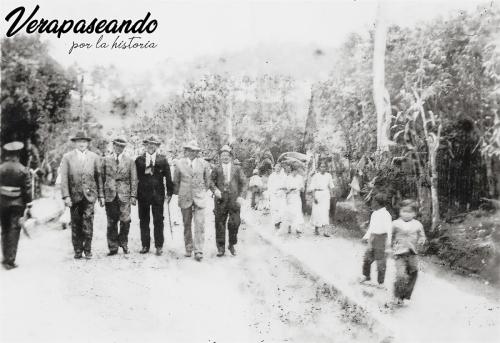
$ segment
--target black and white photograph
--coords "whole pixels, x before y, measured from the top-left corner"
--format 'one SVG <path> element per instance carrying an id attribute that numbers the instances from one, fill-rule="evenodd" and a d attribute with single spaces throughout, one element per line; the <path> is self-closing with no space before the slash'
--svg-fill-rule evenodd
<path id="1" fill-rule="evenodd" d="M 500 342 L 500 0 L 105 0 L 2 0 L 0 7 L 0 123 L 0 215 L 1 245 L 0 290 L 0 343 L 283 343 L 458 343 Z"/>

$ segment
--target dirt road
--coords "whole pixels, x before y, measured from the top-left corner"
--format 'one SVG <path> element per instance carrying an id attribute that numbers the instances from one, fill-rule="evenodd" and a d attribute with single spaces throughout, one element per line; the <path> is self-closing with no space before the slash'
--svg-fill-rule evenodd
<path id="1" fill-rule="evenodd" d="M 133 208 L 133 219 L 130 236 L 131 254 L 108 257 L 105 237 L 106 225 L 104 210 L 96 206 L 93 252 L 93 260 L 74 260 L 69 231 L 47 226 L 38 228 L 30 241 L 22 236 L 18 260 L 20 268 L 9 272 L 1 271 L 0 341 L 5 342 L 266 342 L 343 342 L 378 341 L 380 336 L 363 325 L 355 323 L 333 296 L 321 291 L 321 286 L 288 261 L 271 246 L 263 242 L 255 232 L 242 226 L 237 256 L 216 257 L 212 210 L 207 210 L 205 258 L 201 263 L 183 256 L 182 226 L 174 226 L 174 240 L 171 239 L 167 223 L 165 233 L 165 254 L 159 258 L 153 254 L 141 255 L 137 211 Z M 180 223 L 179 214 L 172 203 L 173 220 Z"/>

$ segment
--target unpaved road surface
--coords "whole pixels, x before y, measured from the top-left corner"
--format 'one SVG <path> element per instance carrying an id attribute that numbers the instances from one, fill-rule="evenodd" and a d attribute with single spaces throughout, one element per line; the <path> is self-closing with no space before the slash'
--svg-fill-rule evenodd
<path id="1" fill-rule="evenodd" d="M 332 295 L 322 291 L 322 287 L 284 257 L 273 247 L 263 242 L 250 226 L 243 226 L 239 233 L 238 256 L 216 257 L 212 209 L 207 209 L 205 257 L 201 263 L 183 256 L 184 251 L 181 225 L 174 226 L 174 239 L 171 239 L 167 221 L 165 229 L 165 254 L 159 257 L 152 254 L 140 255 L 140 238 L 136 208 L 132 208 L 133 218 L 130 235 L 131 254 L 107 257 L 105 210 L 96 206 L 93 249 L 94 258 L 90 260 L 73 260 L 70 230 L 63 230 L 52 225 L 38 227 L 31 240 L 23 236 L 20 243 L 18 261 L 20 267 L 12 271 L 0 271 L 0 342 L 283 342 L 342 342 L 379 341 L 381 337 L 351 316 Z M 176 205 L 171 203 L 173 220 L 181 223 Z"/>

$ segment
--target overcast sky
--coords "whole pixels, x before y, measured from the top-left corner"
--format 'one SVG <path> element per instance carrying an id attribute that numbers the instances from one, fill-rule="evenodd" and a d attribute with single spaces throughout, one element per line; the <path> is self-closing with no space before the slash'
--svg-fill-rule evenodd
<path id="1" fill-rule="evenodd" d="M 5 14 L 22 3 L 30 13 L 37 3 L 41 8 L 35 18 L 58 19 L 135 19 L 143 18 L 149 10 L 154 18 L 158 20 L 158 27 L 154 34 L 142 36 L 158 44 L 156 49 L 125 51 L 102 49 L 81 50 L 68 54 L 72 41 L 95 43 L 98 35 L 75 35 L 67 34 L 59 39 L 54 35 L 44 35 L 43 38 L 49 40 L 51 53 L 62 65 L 69 65 L 76 62 L 87 68 L 95 64 L 114 64 L 120 68 L 148 69 L 148 61 L 155 62 L 168 58 L 178 61 L 187 61 L 203 55 L 216 55 L 250 48 L 260 43 L 269 44 L 291 43 L 302 44 L 314 44 L 318 46 L 335 46 L 341 43 L 348 33 L 354 31 L 365 31 L 374 24 L 377 2 L 365 0 L 321 1 L 236 1 L 190 1 L 144 0 L 68 1 L 50 0 L 24 1 L 2 0 L 2 32 L 5 32 Z M 461 9 L 470 10 L 481 4 L 488 6 L 498 6 L 498 0 L 490 1 L 415 1 L 402 0 L 386 2 L 386 15 L 390 23 L 397 23 L 403 25 L 412 25 L 421 20 L 429 19 L 452 12 L 457 13 Z M 106 36 L 106 41 L 111 41 L 116 36 L 112 34 Z"/>

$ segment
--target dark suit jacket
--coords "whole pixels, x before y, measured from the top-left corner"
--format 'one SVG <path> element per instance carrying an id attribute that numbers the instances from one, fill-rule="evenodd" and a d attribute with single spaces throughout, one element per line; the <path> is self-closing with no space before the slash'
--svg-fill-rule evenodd
<path id="1" fill-rule="evenodd" d="M 137 200 L 157 204 L 163 203 L 165 199 L 165 185 L 169 197 L 173 194 L 173 184 L 171 176 L 170 167 L 165 156 L 157 153 L 155 163 L 153 170 L 153 175 L 145 174 L 146 164 L 146 157 L 144 153 L 136 159 L 135 163 L 137 170 L 138 183 L 137 192 Z"/>
<path id="2" fill-rule="evenodd" d="M 103 158 L 103 174 L 104 194 L 106 202 L 112 202 L 116 196 L 123 202 L 129 202 L 131 197 L 137 197 L 137 177 L 136 166 L 133 159 L 123 155 L 118 165 L 117 165 L 114 154 Z"/>
<path id="3" fill-rule="evenodd" d="M 243 194 L 246 186 L 246 178 L 240 166 L 237 166 L 231 163 L 231 175 L 229 183 L 226 183 L 222 166 L 220 163 L 212 172 L 212 182 L 210 186 L 213 193 L 217 189 L 221 190 L 222 196 L 222 200 L 229 205 L 229 207 L 239 207 L 239 206 L 236 200 Z"/>
<path id="4" fill-rule="evenodd" d="M 91 203 L 95 203 L 98 197 L 103 198 L 103 192 L 101 164 L 100 156 L 91 151 L 86 151 L 84 160 L 80 160 L 77 150 L 72 150 L 64 155 L 62 159 L 60 172 L 61 176 L 61 190 L 63 198 L 70 197 L 73 203 L 78 202 L 85 198 Z"/>

